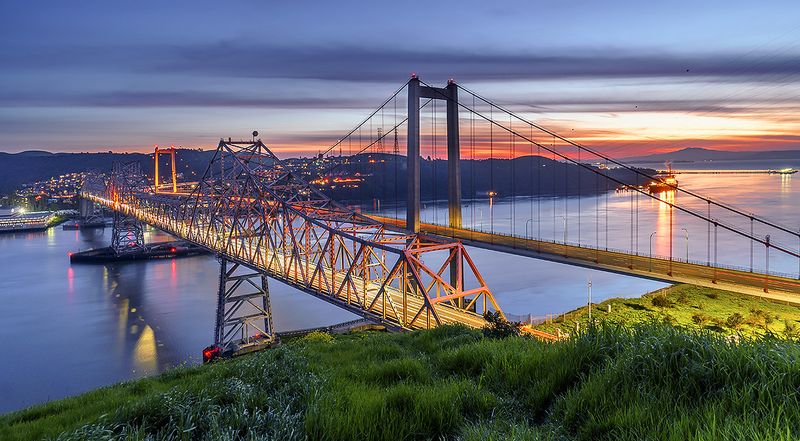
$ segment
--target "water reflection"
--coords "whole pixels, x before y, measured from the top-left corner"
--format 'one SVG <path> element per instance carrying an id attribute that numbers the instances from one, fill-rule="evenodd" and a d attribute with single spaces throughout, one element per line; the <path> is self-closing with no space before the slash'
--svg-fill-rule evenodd
<path id="1" fill-rule="evenodd" d="M 145 293 L 147 292 L 145 285 L 148 275 L 149 265 L 145 262 L 134 262 L 130 263 L 111 264 L 104 267 L 104 273 L 110 300 L 117 306 L 118 314 L 118 334 L 117 348 L 124 348 L 125 357 L 131 358 L 132 372 L 137 375 L 149 375 L 157 372 L 166 366 L 159 365 L 158 348 L 160 343 L 157 337 L 158 323 L 158 317 L 151 316 Z"/>
<path id="2" fill-rule="evenodd" d="M 660 256 L 664 256 L 668 257 L 671 255 L 670 251 L 672 243 L 674 230 L 674 210 L 671 204 L 675 204 L 676 198 L 675 190 L 658 193 L 657 210 L 655 233 L 652 239 L 654 248 L 650 253 L 653 257 Z"/>
<path id="3" fill-rule="evenodd" d="M 155 335 L 152 329 L 149 325 L 144 325 L 135 347 L 134 351 L 135 357 L 134 359 L 136 368 L 133 371 L 146 374 L 157 372 L 157 347 Z M 136 329 L 132 327 L 132 335 Z"/>

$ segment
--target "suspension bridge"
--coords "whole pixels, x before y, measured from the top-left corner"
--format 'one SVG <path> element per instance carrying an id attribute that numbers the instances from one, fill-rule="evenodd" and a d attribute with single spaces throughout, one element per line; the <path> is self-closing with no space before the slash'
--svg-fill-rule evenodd
<path id="1" fill-rule="evenodd" d="M 138 163 L 118 164 L 107 178 L 96 176 L 85 183 L 81 196 L 116 212 L 112 245 L 116 253 L 131 253 L 143 246 L 142 221 L 214 252 L 221 261 L 214 351 L 243 351 L 268 345 L 274 336 L 267 278 L 273 278 L 367 318 L 400 329 L 427 328 L 451 322 L 483 327 L 485 311 L 503 312 L 464 244 L 498 251 L 664 281 L 710 286 L 792 302 L 800 302 L 800 231 L 657 177 L 654 170 L 635 168 L 544 127 L 450 80 L 445 87 L 433 87 L 414 76 L 349 132 L 315 157 L 300 161 L 282 160 L 254 134 L 253 140 L 222 139 L 203 177 L 198 182 L 176 183 L 174 150 L 156 150 L 154 158 L 168 154 L 172 162 L 172 180 L 166 185 L 145 176 Z M 371 200 L 372 209 L 339 204 L 330 195 L 357 186 L 360 198 Z M 704 259 L 689 259 L 689 232 L 706 250 Z M 676 256 L 675 244 L 685 237 L 686 258 Z M 663 191 L 653 192 L 647 187 L 656 181 Z M 350 177 L 354 165 L 362 168 Z"/>

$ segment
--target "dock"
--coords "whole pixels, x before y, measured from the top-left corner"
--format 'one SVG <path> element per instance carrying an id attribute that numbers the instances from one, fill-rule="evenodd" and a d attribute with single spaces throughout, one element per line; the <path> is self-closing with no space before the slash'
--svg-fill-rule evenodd
<path id="1" fill-rule="evenodd" d="M 70 263 L 105 263 L 140 260 L 165 259 L 180 257 L 186 257 L 206 254 L 210 251 L 186 241 L 173 241 L 147 245 L 144 249 L 117 255 L 111 247 L 98 248 L 79 252 L 69 253 Z"/>

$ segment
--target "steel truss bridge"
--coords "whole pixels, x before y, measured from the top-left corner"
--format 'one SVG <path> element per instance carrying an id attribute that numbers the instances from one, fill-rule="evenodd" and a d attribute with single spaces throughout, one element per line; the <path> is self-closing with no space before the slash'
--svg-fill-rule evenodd
<path id="1" fill-rule="evenodd" d="M 137 252 L 143 244 L 140 222 L 144 222 L 216 253 L 222 262 L 221 269 L 215 343 L 220 348 L 239 351 L 269 343 L 273 334 L 266 276 L 273 278 L 353 312 L 396 328 L 413 329 L 456 323 L 479 327 L 485 323 L 481 312 L 500 308 L 465 248 L 459 241 L 429 236 L 389 226 L 357 213 L 331 200 L 288 169 L 260 140 L 235 142 L 222 140 L 202 179 L 188 195 L 155 192 L 137 162 L 117 165 L 107 181 L 86 182 L 83 197 L 117 212 L 112 244 L 117 253 Z"/>
<path id="2" fill-rule="evenodd" d="M 116 213 L 112 245 L 117 253 L 135 252 L 143 246 L 142 221 L 214 252 L 221 262 L 214 350 L 241 351 L 271 343 L 273 334 L 267 277 L 273 278 L 360 315 L 398 329 L 426 328 L 449 323 L 484 326 L 483 312 L 502 311 L 463 244 L 652 279 L 716 287 L 800 303 L 800 266 L 796 275 L 770 272 L 770 259 L 800 265 L 800 231 L 676 185 L 662 183 L 667 191 L 649 192 L 648 185 L 660 180 L 648 170 L 635 168 L 529 121 L 518 112 L 505 108 L 452 81 L 443 88 L 430 86 L 414 76 L 358 125 L 321 154 L 299 166 L 281 160 L 260 140 L 222 140 L 200 182 L 176 184 L 174 150 L 156 150 L 155 160 L 168 153 L 173 163 L 171 189 L 143 175 L 138 163 L 117 164 L 108 178 L 86 181 L 82 194 L 86 199 L 109 208 Z M 406 215 L 393 217 L 387 209 L 364 215 L 336 202 L 310 181 L 337 173 L 337 167 L 367 156 L 376 180 L 394 175 L 394 207 L 402 207 Z M 508 222 L 496 223 L 490 211 L 489 229 L 475 214 L 476 194 L 493 203 L 505 200 L 509 209 Z M 422 192 L 429 196 L 447 201 L 447 213 L 426 223 L 421 220 Z M 718 260 L 719 233 L 725 244 L 750 257 L 748 267 L 733 267 Z M 694 235 L 705 233 L 706 260 L 689 260 L 689 221 Z M 652 254 L 653 237 L 667 237 L 669 256 Z M 672 243 L 685 231 L 687 259 L 675 257 Z M 660 207 L 656 226 L 649 226 L 643 208 L 648 202 Z M 626 239 L 622 245 L 609 242 L 609 230 Z M 650 250 L 644 253 L 639 242 L 649 235 Z M 488 163 L 488 178 L 475 170 Z M 469 207 L 461 202 L 464 194 L 471 195 Z M 436 108 L 444 102 L 444 117 Z"/>

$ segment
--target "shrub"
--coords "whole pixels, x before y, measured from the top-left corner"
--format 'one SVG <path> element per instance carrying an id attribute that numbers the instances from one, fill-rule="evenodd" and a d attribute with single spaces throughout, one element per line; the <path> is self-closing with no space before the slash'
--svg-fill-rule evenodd
<path id="1" fill-rule="evenodd" d="M 708 315 L 701 313 L 697 313 L 692 316 L 692 321 L 697 325 L 702 327 L 703 326 L 707 323 L 709 322 L 710 318 Z"/>
<path id="2" fill-rule="evenodd" d="M 718 299 L 718 293 L 711 291 L 713 292 L 710 292 L 706 293 L 706 296 L 711 299 Z"/>
<path id="3" fill-rule="evenodd" d="M 790 320 L 787 319 L 783 321 L 785 326 L 784 331 L 784 333 L 787 338 L 793 338 L 797 337 L 798 332 L 798 328 L 796 323 Z"/>
<path id="4" fill-rule="evenodd" d="M 653 296 L 651 300 L 653 306 L 658 307 L 671 307 L 672 305 L 672 301 L 664 294 L 658 294 L 654 296 Z"/>
<path id="5" fill-rule="evenodd" d="M 689 298 L 687 294 L 685 292 L 681 291 L 677 297 L 677 302 L 678 302 L 682 304 L 686 304 L 689 302 Z"/>
<path id="6" fill-rule="evenodd" d="M 333 336 L 327 333 L 318 331 L 313 331 L 302 338 L 303 343 L 304 342 L 312 343 L 316 342 L 325 343 L 329 343 L 333 341 Z"/>
<path id="7" fill-rule="evenodd" d="M 738 330 L 745 322 L 745 318 L 739 313 L 737 312 L 732 314 L 726 319 L 725 324 L 727 327 Z"/>
<path id="8" fill-rule="evenodd" d="M 503 317 L 500 312 L 494 311 L 496 312 L 487 311 L 483 316 L 488 323 L 483 329 L 484 336 L 491 338 L 505 338 L 511 336 L 520 336 L 520 322 L 510 322 Z"/>

